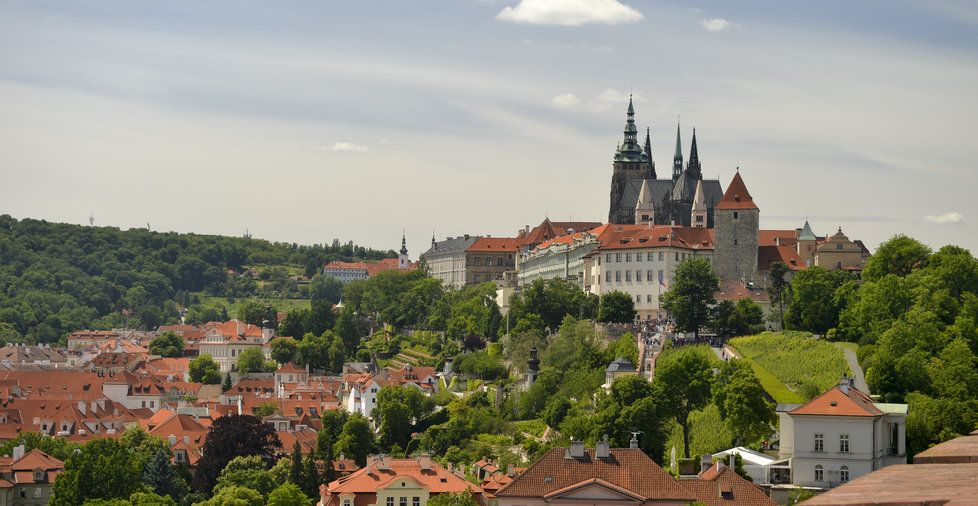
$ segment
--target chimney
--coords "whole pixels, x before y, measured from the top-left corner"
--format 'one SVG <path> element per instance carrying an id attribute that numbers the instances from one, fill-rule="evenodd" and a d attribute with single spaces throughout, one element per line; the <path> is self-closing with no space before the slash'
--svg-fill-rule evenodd
<path id="1" fill-rule="evenodd" d="M 701 456 L 701 461 L 700 472 L 708 471 L 712 465 L 712 458 L 710 454 L 705 454 Z"/>
<path id="2" fill-rule="evenodd" d="M 432 460 L 429 454 L 423 452 L 418 458 L 419 467 L 423 471 L 427 471 L 431 469 Z"/>
<path id="3" fill-rule="evenodd" d="M 24 457 L 25 451 L 25 446 L 22 444 L 13 448 L 12 457 L 13 461 L 17 461 Z"/>
<path id="4" fill-rule="evenodd" d="M 849 393 L 849 389 L 852 385 L 852 379 L 844 375 L 841 379 L 839 383 L 839 388 L 843 393 L 847 394 Z"/>
<path id="5" fill-rule="evenodd" d="M 601 459 L 606 459 L 610 458 L 610 447 L 607 434 L 603 435 L 603 439 L 596 444 L 595 454 L 596 458 Z"/>
<path id="6" fill-rule="evenodd" d="M 577 459 L 583 459 L 585 456 L 585 451 L 584 442 L 580 440 L 576 441 L 572 439 L 570 446 L 567 451 L 566 458 Z"/>
<path id="7" fill-rule="evenodd" d="M 729 465 L 730 469 L 735 469 L 736 467 L 736 458 L 737 454 L 732 452 L 729 456 Z"/>
<path id="8" fill-rule="evenodd" d="M 380 470 L 387 470 L 389 469 L 389 465 L 387 461 L 386 460 L 385 455 L 381 454 L 377 456 L 377 469 Z"/>
<path id="9" fill-rule="evenodd" d="M 271 340 L 274 335 L 274 329 L 272 328 L 269 320 L 263 320 L 262 331 L 262 336 L 263 344 L 267 344 Z"/>
<path id="10" fill-rule="evenodd" d="M 639 447 L 639 443 L 637 435 L 637 433 L 632 433 L 632 437 L 629 442 L 629 448 L 632 449 L 638 449 Z"/>
<path id="11" fill-rule="evenodd" d="M 507 466 L 506 475 L 510 477 L 515 477 L 516 473 L 514 464 L 508 464 Z"/>

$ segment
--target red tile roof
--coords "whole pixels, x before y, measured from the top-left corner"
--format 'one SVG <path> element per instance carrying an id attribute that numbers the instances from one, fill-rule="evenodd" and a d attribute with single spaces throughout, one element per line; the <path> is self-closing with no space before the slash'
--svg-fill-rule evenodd
<path id="1" fill-rule="evenodd" d="M 522 241 L 520 238 L 502 238 L 480 237 L 465 251 L 470 252 L 516 252 L 519 248 Z"/>
<path id="2" fill-rule="evenodd" d="M 732 209 L 730 210 L 758 209 L 746 187 L 738 171 L 735 175 L 720 201 L 714 207 L 714 209 Z"/>
<path id="3" fill-rule="evenodd" d="M 772 263 L 781 262 L 785 264 L 792 270 L 802 270 L 807 269 L 807 266 L 802 258 L 798 254 L 793 246 L 785 245 L 780 246 L 768 245 L 762 246 L 758 245 L 758 270 L 764 271 L 769 270 Z"/>
<path id="4" fill-rule="evenodd" d="M 700 479 L 680 480 L 681 484 L 696 495 L 697 500 L 709 506 L 773 506 L 777 504 L 757 486 L 739 475 L 728 467 L 718 462 L 698 475 Z"/>
<path id="5" fill-rule="evenodd" d="M 334 499 L 329 504 L 338 504 L 339 494 L 373 494 L 394 480 L 400 478 L 409 478 L 422 485 L 432 494 L 447 493 L 457 493 L 470 490 L 475 494 L 481 494 L 482 490 L 479 486 L 471 483 L 442 467 L 429 458 L 429 469 L 422 469 L 420 458 L 394 459 L 384 457 L 383 469 L 378 459 L 368 460 L 366 467 L 323 486 L 323 491 Z"/>
<path id="6" fill-rule="evenodd" d="M 978 496 L 978 463 L 966 464 L 908 464 L 891 465 L 865 475 L 808 500 L 804 504 L 808 506 L 931 506 L 937 505 L 954 506 L 974 505 Z"/>
<path id="7" fill-rule="evenodd" d="M 835 386 L 799 407 L 793 409 L 787 412 L 791 415 L 853 416 L 878 416 L 884 414 L 881 410 L 874 405 L 873 401 L 869 396 L 853 387 L 847 387 L 848 392 L 844 392 L 842 387 Z"/>
<path id="8" fill-rule="evenodd" d="M 914 464 L 932 464 L 941 463 L 946 464 L 969 463 L 978 463 L 978 431 L 970 435 L 961 436 L 939 444 L 915 455 L 913 460 Z"/>
<path id="9" fill-rule="evenodd" d="M 610 449 L 610 459 L 596 459 L 593 450 L 586 450 L 586 457 L 581 459 L 566 458 L 564 448 L 554 448 L 494 495 L 498 497 L 547 497 L 559 491 L 574 487 L 587 481 L 597 479 L 642 498 L 646 500 L 667 499 L 690 501 L 695 500 L 694 495 L 660 467 L 639 449 Z"/>
<path id="10" fill-rule="evenodd" d="M 793 245 L 797 243 L 797 232 L 794 230 L 758 230 L 758 246 Z"/>
<path id="11" fill-rule="evenodd" d="M 712 250 L 714 243 L 714 233 L 713 229 L 662 225 L 650 227 L 646 225 L 612 225 L 599 236 L 600 250 L 638 249 L 643 248 L 666 247 L 700 250 Z"/>

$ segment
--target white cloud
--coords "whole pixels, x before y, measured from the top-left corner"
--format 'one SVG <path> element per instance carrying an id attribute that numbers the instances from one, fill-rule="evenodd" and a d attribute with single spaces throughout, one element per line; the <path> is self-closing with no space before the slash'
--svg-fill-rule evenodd
<path id="1" fill-rule="evenodd" d="M 633 8 L 623 4 L 617 0 L 520 0 L 516 7 L 508 6 L 497 14 L 497 19 L 512 22 L 542 25 L 580 26 L 585 24 L 594 23 L 613 24 L 633 22 L 643 19 L 642 14 Z"/>
<path id="2" fill-rule="evenodd" d="M 324 148 L 325 151 L 349 153 L 359 153 L 368 152 L 369 150 L 368 146 L 355 144 L 348 142 L 337 142 L 332 145 Z"/>
<path id="3" fill-rule="evenodd" d="M 635 93 L 626 93 L 613 88 L 609 88 L 601 92 L 597 97 L 597 101 L 602 102 L 620 104 L 625 103 L 630 96 L 635 102 L 646 102 L 645 98 Z"/>
<path id="4" fill-rule="evenodd" d="M 572 93 L 560 93 L 552 98 L 550 102 L 551 107 L 559 109 L 573 108 L 580 105 L 581 101 L 577 96 Z"/>
<path id="5" fill-rule="evenodd" d="M 705 30 L 713 33 L 717 33 L 723 31 L 727 29 L 731 26 L 731 23 L 725 19 L 721 18 L 711 18 L 711 19 L 702 20 L 701 24 Z"/>
<path id="6" fill-rule="evenodd" d="M 925 222 L 937 224 L 953 224 L 963 222 L 964 218 L 962 214 L 958 212 L 949 212 L 939 215 L 929 215 L 925 217 Z"/>

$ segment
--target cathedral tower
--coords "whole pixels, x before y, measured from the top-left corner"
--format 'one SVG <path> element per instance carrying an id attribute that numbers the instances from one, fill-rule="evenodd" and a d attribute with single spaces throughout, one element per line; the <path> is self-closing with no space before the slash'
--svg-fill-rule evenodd
<path id="1" fill-rule="evenodd" d="M 714 207 L 715 232 L 714 251 L 714 264 L 717 276 L 722 280 L 750 281 L 756 276 L 757 265 L 759 217 L 759 209 L 754 202 L 741 177 L 738 170 L 720 201 Z"/>
<path id="2" fill-rule="evenodd" d="M 702 179 L 702 175 L 701 166 L 698 157 L 698 152 L 695 127 L 692 134 L 691 149 L 689 159 L 687 163 L 687 169 L 693 179 L 700 180 Z"/>
<path id="3" fill-rule="evenodd" d="M 681 144 L 680 127 L 677 122 L 677 132 L 676 143 L 673 166 L 672 177 L 674 181 L 678 180 L 683 170 L 683 157 L 681 151 Z"/>
<path id="4" fill-rule="evenodd" d="M 399 252 L 398 263 L 398 269 L 403 270 L 410 268 L 410 262 L 406 245 L 406 236 L 402 230 L 402 244 Z"/>
<path id="5" fill-rule="evenodd" d="M 653 178 L 650 162 L 650 158 L 639 143 L 637 139 L 638 132 L 634 119 L 635 114 L 632 99 L 630 98 L 627 111 L 627 118 L 624 130 L 624 139 L 614 156 L 613 169 L 613 175 L 610 196 L 609 223 L 628 224 L 634 223 L 635 211 L 631 204 L 625 203 L 625 194 L 630 181 Z"/>

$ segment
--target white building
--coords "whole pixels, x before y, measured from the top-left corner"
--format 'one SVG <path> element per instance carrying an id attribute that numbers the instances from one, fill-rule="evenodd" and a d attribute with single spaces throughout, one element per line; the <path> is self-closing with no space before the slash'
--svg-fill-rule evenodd
<path id="1" fill-rule="evenodd" d="M 868 395 L 854 388 L 852 378 L 843 378 L 840 384 L 803 405 L 779 406 L 780 428 L 780 457 L 790 459 L 790 483 L 795 486 L 828 489 L 889 465 L 906 463 L 905 428 L 907 405 L 874 402 Z"/>
<path id="2" fill-rule="evenodd" d="M 381 369 L 376 373 L 344 374 L 343 381 L 343 408 L 350 413 L 360 413 L 369 419 L 377 403 L 377 397 L 382 387 L 392 385 L 411 386 L 417 388 L 427 395 L 434 393 L 437 389 L 438 383 L 435 368 L 418 366 L 405 365 L 402 369 Z"/>
<path id="3" fill-rule="evenodd" d="M 466 235 L 453 238 L 449 237 L 444 241 L 436 242 L 433 236 L 431 248 L 421 255 L 431 276 L 442 281 L 447 286 L 462 288 L 467 282 L 466 270 L 467 251 L 476 241 L 478 237 Z"/>
<path id="4" fill-rule="evenodd" d="M 523 252 L 519 255 L 518 268 L 518 282 L 520 286 L 527 286 L 537 279 L 557 279 L 570 280 L 582 285 L 585 277 L 585 257 L 600 246 L 599 236 L 608 228 L 607 224 L 592 230 L 565 235 L 546 241 L 532 250 Z"/>
<path id="5" fill-rule="evenodd" d="M 247 349 L 256 348 L 260 349 L 274 337 L 274 330 L 270 328 L 261 328 L 235 319 L 222 323 L 207 324 L 208 332 L 199 342 L 199 353 L 210 355 L 219 366 L 221 373 L 238 371 L 237 360 L 241 353 Z"/>
<path id="6" fill-rule="evenodd" d="M 585 258 L 585 290 L 598 295 L 614 291 L 620 291 L 630 295 L 635 302 L 635 308 L 640 319 L 651 319 L 659 314 L 659 297 L 671 286 L 678 264 L 689 258 L 700 257 L 713 261 L 713 229 L 666 226 L 630 225 L 610 225 L 609 230 L 600 236 L 601 246 Z"/>

